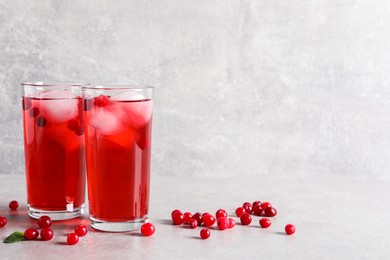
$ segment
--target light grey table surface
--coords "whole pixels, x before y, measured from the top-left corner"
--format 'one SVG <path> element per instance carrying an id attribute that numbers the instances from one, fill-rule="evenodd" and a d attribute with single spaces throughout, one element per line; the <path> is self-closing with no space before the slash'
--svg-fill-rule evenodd
<path id="1" fill-rule="evenodd" d="M 156 233 L 151 237 L 141 237 L 138 232 L 126 233 L 104 233 L 90 230 L 86 237 L 81 238 L 78 244 L 71 246 L 66 245 L 66 234 L 72 231 L 77 224 L 89 222 L 87 217 L 68 221 L 54 222 L 53 227 L 56 236 L 50 241 L 27 241 L 11 244 L 0 243 L 0 259 L 77 259 L 81 258 L 96 259 L 254 259 L 390 259 L 390 183 L 378 181 L 336 180 L 266 180 L 252 177 L 244 178 L 185 178 L 153 176 L 151 186 L 150 220 L 156 225 Z M 261 229 L 258 224 L 259 217 L 254 217 L 251 226 L 242 226 L 238 224 L 235 228 L 223 231 L 211 230 L 211 237 L 205 241 L 199 238 L 200 227 L 194 230 L 181 226 L 172 226 L 170 219 L 170 212 L 176 208 L 186 211 L 214 212 L 220 208 L 225 208 L 232 216 L 234 211 L 242 202 L 255 200 L 270 201 L 278 210 L 278 215 L 272 219 L 272 226 L 267 229 Z M 0 229 L 1 240 L 14 231 L 36 226 L 36 221 L 29 218 L 26 212 L 26 202 L 25 181 L 23 175 L 2 175 L 0 179 L 0 214 L 8 218 L 8 225 Z M 293 236 L 284 235 L 284 225 L 292 222 L 298 229 Z M 21 203 L 18 212 L 8 211 L 8 202 L 15 199 Z"/>

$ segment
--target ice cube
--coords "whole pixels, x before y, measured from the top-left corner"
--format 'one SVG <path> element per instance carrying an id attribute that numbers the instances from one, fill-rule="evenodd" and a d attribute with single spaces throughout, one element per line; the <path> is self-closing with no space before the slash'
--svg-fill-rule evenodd
<path id="1" fill-rule="evenodd" d="M 151 119 L 153 107 L 153 101 L 151 100 L 145 100 L 147 101 L 131 102 L 127 103 L 123 108 L 124 115 L 122 117 L 124 121 L 128 124 L 130 124 L 133 128 L 138 129 L 140 129 L 144 127 L 149 121 Z"/>
<path id="2" fill-rule="evenodd" d="M 118 133 L 123 130 L 124 127 L 122 123 L 119 119 L 121 113 L 117 113 L 119 112 L 117 110 L 115 114 L 112 110 L 102 108 L 94 110 L 94 113 L 90 113 L 89 117 L 89 124 L 98 131 L 105 135 L 110 135 Z"/>
<path id="3" fill-rule="evenodd" d="M 146 98 L 141 92 L 134 90 L 132 91 L 122 92 L 111 96 L 110 99 L 116 101 L 132 101 L 145 100 Z"/>
<path id="4" fill-rule="evenodd" d="M 39 92 L 37 96 L 40 100 L 39 108 L 43 115 L 49 122 L 58 123 L 64 122 L 69 120 L 78 116 L 78 100 L 71 92 L 63 90 L 46 90 L 46 91 Z"/>

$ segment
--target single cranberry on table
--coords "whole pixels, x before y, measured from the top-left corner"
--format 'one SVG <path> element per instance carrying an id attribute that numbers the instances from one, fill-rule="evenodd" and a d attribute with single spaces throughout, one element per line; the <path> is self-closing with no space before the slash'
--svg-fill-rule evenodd
<path id="1" fill-rule="evenodd" d="M 184 216 L 181 212 L 177 212 L 172 215 L 172 220 L 174 225 L 180 225 L 184 223 Z"/>
<path id="2" fill-rule="evenodd" d="M 211 231 L 206 228 L 205 228 L 201 230 L 200 233 L 200 237 L 203 239 L 207 239 L 209 238 L 211 233 L 209 232 Z"/>
<path id="3" fill-rule="evenodd" d="M 277 215 L 277 211 L 276 209 L 272 207 L 267 207 L 269 208 L 266 208 L 264 212 L 265 214 L 265 216 L 269 217 L 273 217 Z"/>
<path id="4" fill-rule="evenodd" d="M 215 216 L 217 220 L 222 217 L 227 217 L 228 215 L 226 211 L 227 210 L 221 209 L 220 209 L 216 211 Z"/>
<path id="5" fill-rule="evenodd" d="M 261 218 L 259 221 L 260 226 L 263 228 L 269 228 L 267 227 L 271 226 L 271 221 L 267 218 Z"/>
<path id="6" fill-rule="evenodd" d="M 77 244 L 79 240 L 79 236 L 75 233 L 70 233 L 69 235 L 68 233 L 67 240 L 67 244 L 69 245 L 73 245 Z"/>
<path id="7" fill-rule="evenodd" d="M 197 220 L 198 224 L 199 227 L 203 222 L 203 215 L 199 212 L 198 212 L 196 213 L 191 217 L 196 220 Z"/>
<path id="8" fill-rule="evenodd" d="M 246 213 L 246 209 L 242 207 L 238 207 L 235 211 L 237 217 L 241 217 L 242 214 Z"/>
<path id="9" fill-rule="evenodd" d="M 37 229 L 31 228 L 29 228 L 24 231 L 24 238 L 28 240 L 35 240 L 39 235 L 39 233 Z"/>
<path id="10" fill-rule="evenodd" d="M 214 225 L 216 221 L 216 218 L 211 214 L 208 213 L 203 215 L 203 225 L 207 227 L 210 227 Z"/>
<path id="11" fill-rule="evenodd" d="M 0 228 L 5 226 L 7 223 L 7 218 L 2 216 L 0 216 Z"/>
<path id="12" fill-rule="evenodd" d="M 47 241 L 51 240 L 53 238 L 54 234 L 53 230 L 49 228 L 42 228 L 40 234 L 40 238 L 41 236 L 42 240 Z"/>
<path id="13" fill-rule="evenodd" d="M 180 210 L 176 209 L 171 212 L 171 216 L 172 218 L 174 214 L 178 212 L 181 213 L 182 213 Z"/>
<path id="14" fill-rule="evenodd" d="M 184 222 L 185 223 L 190 223 L 190 222 L 192 218 L 192 213 L 188 212 L 187 212 L 183 213 L 184 220 L 183 218 Z"/>
<path id="15" fill-rule="evenodd" d="M 198 221 L 194 219 L 191 219 L 190 223 L 189 221 L 189 227 L 192 229 L 196 229 L 194 228 L 198 227 Z"/>
<path id="16" fill-rule="evenodd" d="M 241 224 L 244 225 L 249 225 L 252 221 L 252 217 L 249 215 L 251 214 L 245 213 L 240 217 Z"/>
<path id="17" fill-rule="evenodd" d="M 142 235 L 146 236 L 150 236 L 154 234 L 155 232 L 155 228 L 153 224 L 149 222 L 150 223 L 146 223 L 141 226 L 141 231 Z"/>
<path id="18" fill-rule="evenodd" d="M 227 219 L 229 220 L 229 223 L 228 228 L 232 228 L 236 225 L 236 221 L 232 218 Z"/>
<path id="19" fill-rule="evenodd" d="M 52 221 L 50 217 L 45 215 L 43 216 L 41 216 L 38 220 L 38 226 L 41 228 L 47 228 L 51 226 L 52 225 Z"/>
<path id="20" fill-rule="evenodd" d="M 80 237 L 82 237 L 86 235 L 88 231 L 88 229 L 86 225 L 78 225 L 75 229 L 75 233 Z"/>
<path id="21" fill-rule="evenodd" d="M 10 200 L 9 207 L 11 210 L 16 210 L 19 206 L 19 205 L 18 201 L 14 200 L 12 200 L 11 202 Z"/>
<path id="22" fill-rule="evenodd" d="M 229 219 L 226 217 L 220 217 L 217 221 L 217 225 L 220 230 L 224 230 L 228 228 L 229 226 Z"/>
<path id="23" fill-rule="evenodd" d="M 291 235 L 295 233 L 296 229 L 294 225 L 290 224 L 287 224 L 285 227 L 285 231 L 287 235 Z"/>

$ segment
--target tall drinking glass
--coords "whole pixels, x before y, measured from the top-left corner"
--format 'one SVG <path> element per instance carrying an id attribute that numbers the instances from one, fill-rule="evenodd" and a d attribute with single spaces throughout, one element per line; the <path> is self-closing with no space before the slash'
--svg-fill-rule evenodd
<path id="1" fill-rule="evenodd" d="M 23 93 L 22 104 L 26 175 L 28 210 L 29 215 L 34 218 L 38 218 L 43 215 L 48 215 L 54 220 L 60 220 L 73 218 L 83 214 L 85 199 L 85 145 L 82 112 L 81 84 L 63 83 L 38 83 L 22 83 Z"/>
<path id="2" fill-rule="evenodd" d="M 116 232 L 130 231 L 139 228 L 148 218 L 150 182 L 151 135 L 152 121 L 153 99 L 153 88 L 148 86 L 106 85 L 104 86 L 83 87 L 84 110 L 88 189 L 89 205 L 91 226 L 97 230 Z"/>

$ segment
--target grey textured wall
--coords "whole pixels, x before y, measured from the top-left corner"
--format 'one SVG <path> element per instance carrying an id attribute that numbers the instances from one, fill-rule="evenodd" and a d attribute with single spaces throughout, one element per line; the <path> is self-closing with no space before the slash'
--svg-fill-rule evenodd
<path id="1" fill-rule="evenodd" d="M 293 1 L 241 0 L 219 1 L 215 0 L 125 1 L 0 1 L 0 154 L 0 174 L 24 174 L 19 82 L 29 80 L 73 80 L 112 83 L 141 83 L 155 86 L 153 175 L 208 176 L 259 175 L 272 178 L 312 178 L 328 176 L 332 178 L 389 179 L 390 161 L 390 2 L 381 0 L 301 0 Z"/>

